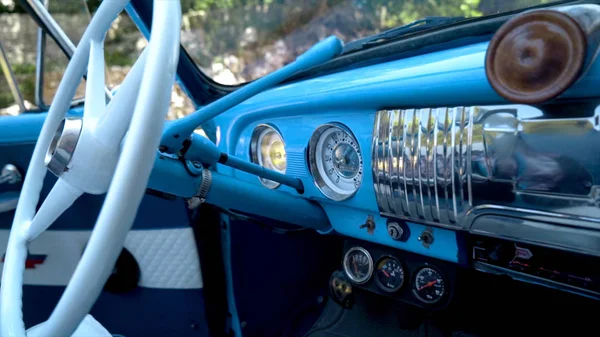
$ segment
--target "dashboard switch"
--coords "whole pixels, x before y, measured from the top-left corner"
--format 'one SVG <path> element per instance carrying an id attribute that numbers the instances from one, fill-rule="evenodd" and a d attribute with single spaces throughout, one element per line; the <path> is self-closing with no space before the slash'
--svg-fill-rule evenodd
<path id="1" fill-rule="evenodd" d="M 369 214 L 365 223 L 359 226 L 360 229 L 362 229 L 366 228 L 368 233 L 368 234 L 372 235 L 374 234 L 375 226 L 375 222 L 372 216 L 370 215 Z"/>
<path id="2" fill-rule="evenodd" d="M 421 234 L 417 239 L 420 241 L 425 248 L 429 248 L 431 244 L 432 244 L 434 240 L 433 231 L 430 227 L 427 227 Z"/>

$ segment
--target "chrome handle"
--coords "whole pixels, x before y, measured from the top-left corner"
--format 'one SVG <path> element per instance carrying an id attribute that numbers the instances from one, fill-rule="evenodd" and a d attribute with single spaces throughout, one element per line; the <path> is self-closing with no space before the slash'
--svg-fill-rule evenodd
<path id="1" fill-rule="evenodd" d="M 17 167 L 11 164 L 6 164 L 2 169 L 0 173 L 0 184 L 8 183 L 9 184 L 13 184 L 18 183 L 22 181 L 22 176 Z"/>
<path id="2" fill-rule="evenodd" d="M 0 213 L 2 213 L 14 210 L 16 207 L 19 199 L 20 193 L 15 191 L 13 192 L 8 192 L 0 193 Z"/>
<path id="3" fill-rule="evenodd" d="M 22 182 L 22 176 L 18 168 L 14 165 L 10 164 L 6 164 L 0 172 L 0 185 L 5 184 L 16 184 Z M 11 211 L 15 209 L 19 200 L 20 192 L 16 191 L 10 191 L 6 192 L 0 193 L 0 213 Z"/>

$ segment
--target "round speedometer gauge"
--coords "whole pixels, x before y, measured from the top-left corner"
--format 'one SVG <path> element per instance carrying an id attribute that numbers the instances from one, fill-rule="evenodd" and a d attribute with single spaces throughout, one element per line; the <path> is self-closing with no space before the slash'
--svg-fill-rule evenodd
<path id="1" fill-rule="evenodd" d="M 313 134 L 309 143 L 309 149 L 310 167 L 315 183 L 325 196 L 333 200 L 339 201 L 347 199 L 354 195 L 357 191 L 362 181 L 363 171 L 363 160 L 358 143 L 349 130 L 343 126 L 338 124 L 326 124 L 319 127 Z"/>

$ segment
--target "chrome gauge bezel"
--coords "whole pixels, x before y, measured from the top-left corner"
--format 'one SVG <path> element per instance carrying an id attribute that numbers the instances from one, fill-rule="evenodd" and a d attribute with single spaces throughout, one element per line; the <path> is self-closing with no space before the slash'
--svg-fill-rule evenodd
<path id="1" fill-rule="evenodd" d="M 415 298 L 424 304 L 429 305 L 434 305 L 439 303 L 447 296 L 449 291 L 448 284 L 448 280 L 443 272 L 436 267 L 429 264 L 425 264 L 417 269 L 413 276 L 412 287 L 412 291 Z M 416 289 L 417 285 L 417 278 L 421 272 L 427 269 L 430 269 L 439 275 L 440 279 L 442 279 L 443 283 L 443 292 L 437 299 L 431 300 L 422 297 Z"/>
<path id="2" fill-rule="evenodd" d="M 370 253 L 365 249 L 361 247 L 356 246 L 351 248 L 345 253 L 343 261 L 343 268 L 346 275 L 351 281 L 357 284 L 363 284 L 369 281 L 372 276 L 374 268 L 374 264 L 373 259 Z M 366 276 L 362 278 L 357 278 L 353 276 L 351 272 L 348 271 L 349 265 L 349 257 L 351 253 L 357 251 L 365 254 L 368 259 L 368 271 Z"/>
<path id="3" fill-rule="evenodd" d="M 363 155 L 360 146 L 352 132 L 348 128 L 341 124 L 337 123 L 328 123 L 320 126 L 314 131 L 309 141 L 308 154 L 310 172 L 316 187 L 328 198 L 335 201 L 341 201 L 349 199 L 357 193 L 360 188 L 364 174 Z M 360 160 L 358 173 L 360 174 L 358 184 L 351 193 L 341 193 L 333 189 L 331 186 L 335 184 L 327 175 L 323 176 L 318 167 L 320 158 L 318 151 L 318 145 L 323 135 L 330 129 L 336 129 L 346 133 L 356 145 L 358 155 Z"/>
<path id="4" fill-rule="evenodd" d="M 259 147 L 262 139 L 266 134 L 267 132 L 272 131 L 276 133 L 281 139 L 285 148 L 286 145 L 283 137 L 279 131 L 274 125 L 270 124 L 258 124 L 254 129 L 251 136 L 250 149 L 250 156 L 253 163 L 264 167 L 260 153 L 260 149 Z M 258 177 L 259 181 L 266 187 L 270 189 L 275 189 L 280 186 L 280 183 L 260 177 Z M 285 174 L 285 170 L 282 172 L 280 172 Z"/>
<path id="5" fill-rule="evenodd" d="M 374 278 L 378 287 L 384 292 L 393 293 L 398 292 L 403 287 L 406 282 L 407 274 L 408 274 L 401 261 L 397 258 L 393 256 L 389 255 L 382 255 L 377 261 L 374 267 Z M 400 285 L 395 288 L 389 288 L 383 284 L 379 278 L 377 273 L 379 265 L 385 260 L 389 260 L 393 260 L 399 265 L 403 276 Z"/>

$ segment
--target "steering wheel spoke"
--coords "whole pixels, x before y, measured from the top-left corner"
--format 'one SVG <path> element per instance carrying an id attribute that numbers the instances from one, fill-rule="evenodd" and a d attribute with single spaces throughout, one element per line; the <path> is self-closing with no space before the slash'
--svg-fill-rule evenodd
<path id="1" fill-rule="evenodd" d="M 25 237 L 28 242 L 33 240 L 48 228 L 65 211 L 84 193 L 81 190 L 68 184 L 63 179 L 58 179 L 58 180 L 51 190 L 34 217 L 25 230 Z"/>
<path id="2" fill-rule="evenodd" d="M 103 40 L 112 22 L 130 0 L 103 1 L 94 15 L 69 63 L 44 123 L 26 175 L 10 233 L 0 287 L 0 336 L 70 336 L 92 308 L 112 270 L 135 218 L 138 207 L 143 197 L 154 162 L 169 105 L 179 57 L 181 20 L 181 9 L 179 1 L 154 0 L 152 30 L 149 43 L 110 103 L 106 105 Z M 28 243 L 43 232 L 84 193 L 107 194 L 90 239 L 69 284 L 48 320 L 33 330 L 26 331 L 22 313 L 23 280 Z M 64 117 L 78 85 L 87 68 L 86 97 L 83 120 L 78 124 Z M 36 214 L 36 209 L 47 166 L 59 179 Z M 49 15 L 42 5 L 41 12 Z M 129 135 L 123 140 L 126 131 Z"/>
<path id="3" fill-rule="evenodd" d="M 87 77 L 85 93 L 86 102 L 84 108 L 84 117 L 88 120 L 97 120 L 102 117 L 106 109 L 105 86 L 104 46 L 104 39 L 100 40 L 92 39 L 90 42 L 90 52 L 89 52 Z"/>
<path id="4" fill-rule="evenodd" d="M 106 112 L 98 122 L 95 131 L 98 139 L 102 141 L 108 146 L 117 146 L 123 138 L 129 126 L 136 102 L 148 53 L 145 48 L 144 50 L 127 75 L 106 108 Z"/>

